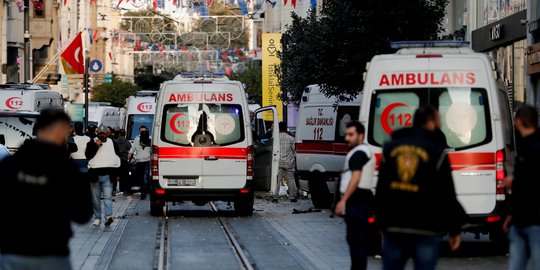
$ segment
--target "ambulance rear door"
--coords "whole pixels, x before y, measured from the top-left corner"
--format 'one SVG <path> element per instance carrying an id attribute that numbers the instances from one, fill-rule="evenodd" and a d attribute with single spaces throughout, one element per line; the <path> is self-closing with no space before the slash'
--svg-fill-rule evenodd
<path id="1" fill-rule="evenodd" d="M 257 121 L 255 125 L 255 132 L 253 148 L 254 160 L 254 182 L 255 190 L 268 191 L 274 191 L 277 183 L 277 177 L 280 155 L 279 134 L 279 130 L 278 126 L 279 122 L 278 115 L 276 107 L 272 106 L 273 107 L 264 107 L 255 111 L 255 119 L 261 118 L 265 120 L 261 122 Z"/>
<path id="2" fill-rule="evenodd" d="M 202 83 L 203 92 L 202 109 L 199 113 L 198 126 L 206 135 L 205 137 L 199 136 L 194 136 L 195 144 L 200 144 L 202 148 L 203 180 L 203 188 L 208 189 L 241 189 L 246 185 L 247 177 L 247 155 L 248 139 L 246 133 L 245 116 L 248 109 L 245 94 L 239 84 L 229 81 L 217 81 Z M 211 140 L 203 143 L 201 140 Z M 206 124 L 202 123 L 206 120 Z"/>

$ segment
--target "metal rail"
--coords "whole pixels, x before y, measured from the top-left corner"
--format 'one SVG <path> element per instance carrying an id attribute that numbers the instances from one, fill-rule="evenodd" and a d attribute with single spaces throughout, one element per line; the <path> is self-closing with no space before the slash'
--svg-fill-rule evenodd
<path id="1" fill-rule="evenodd" d="M 156 246 L 154 260 L 153 270 L 168 270 L 168 257 L 169 251 L 168 234 L 169 230 L 168 215 L 168 206 L 167 202 L 163 208 L 163 215 L 162 219 L 158 225 L 157 235 L 156 240 Z"/>
<path id="2" fill-rule="evenodd" d="M 227 221 L 223 218 L 218 215 L 216 215 L 221 225 L 234 252 L 237 258 L 245 270 L 255 270 L 251 263 L 248 257 L 237 240 L 232 231 Z M 210 202 L 209 204 L 212 211 L 217 214 L 220 213 L 214 202 Z"/>

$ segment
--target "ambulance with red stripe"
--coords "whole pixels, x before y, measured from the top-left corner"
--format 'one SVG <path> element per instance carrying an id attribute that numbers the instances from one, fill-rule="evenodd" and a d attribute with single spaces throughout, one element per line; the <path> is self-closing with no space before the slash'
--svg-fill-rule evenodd
<path id="1" fill-rule="evenodd" d="M 503 181 L 511 167 L 509 163 L 515 154 L 512 117 L 507 93 L 498 75 L 497 67 L 493 59 L 484 54 L 476 53 L 469 48 L 467 42 L 398 42 L 392 44 L 393 48 L 400 49 L 394 54 L 375 56 L 368 65 L 365 80 L 363 101 L 359 119 L 366 127 L 366 140 L 380 163 L 382 145 L 389 140 L 392 132 L 402 127 L 412 126 L 414 112 L 419 106 L 430 105 L 436 107 L 440 113 L 442 121 L 442 131 L 446 138 L 446 146 L 453 171 L 453 177 L 458 198 L 465 209 L 469 217 L 467 230 L 479 234 L 489 233 L 493 241 L 502 238 L 501 223 L 504 219 L 506 194 Z M 377 168 L 373 176 L 378 175 Z"/>
<path id="2" fill-rule="evenodd" d="M 155 111 L 156 103 L 156 99 L 157 91 L 143 90 L 145 91 L 139 91 L 135 96 L 131 96 L 127 98 L 126 103 L 126 109 L 125 118 L 122 125 L 126 132 L 126 136 L 128 140 L 133 141 L 139 134 L 139 128 L 144 125 L 148 128 L 151 135 L 152 133 L 153 123 Z"/>
<path id="3" fill-rule="evenodd" d="M 263 142 L 254 142 L 254 129 L 251 125 L 247 99 L 241 83 L 237 81 L 230 81 L 226 76 L 207 74 L 179 75 L 172 80 L 163 83 L 158 94 L 154 127 L 154 132 L 152 136 L 153 150 L 151 171 L 152 175 L 150 199 L 152 215 L 160 215 L 165 202 L 174 201 L 192 201 L 199 206 L 211 201 L 217 200 L 233 202 L 237 213 L 243 215 L 252 215 L 254 200 L 254 181 L 262 182 L 276 179 L 279 159 L 279 140 L 268 139 Z M 256 116 L 264 113 L 269 114 L 274 121 L 273 125 L 278 127 L 276 107 L 264 107 L 255 111 Z M 270 132 L 273 138 L 279 138 L 279 132 L 277 128 Z"/>

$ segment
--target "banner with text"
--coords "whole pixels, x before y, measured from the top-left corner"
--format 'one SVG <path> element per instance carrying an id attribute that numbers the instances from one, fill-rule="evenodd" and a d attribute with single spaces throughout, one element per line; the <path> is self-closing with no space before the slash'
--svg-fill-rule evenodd
<path id="1" fill-rule="evenodd" d="M 282 102 L 278 97 L 281 92 L 278 82 L 278 78 L 275 73 L 275 67 L 281 63 L 278 57 L 278 51 L 281 51 L 281 33 L 262 33 L 262 89 L 263 93 L 262 102 L 262 106 L 268 106 L 275 105 L 278 112 L 278 117 L 280 121 L 283 119 L 283 107 Z M 263 116 L 265 120 L 272 120 L 271 112 L 269 112 Z"/>

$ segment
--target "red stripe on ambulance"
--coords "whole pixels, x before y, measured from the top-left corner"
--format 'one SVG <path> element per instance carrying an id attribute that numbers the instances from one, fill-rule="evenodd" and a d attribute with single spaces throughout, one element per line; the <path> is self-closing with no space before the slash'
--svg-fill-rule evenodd
<path id="1" fill-rule="evenodd" d="M 180 148 L 176 147 L 162 147 L 158 149 L 159 158 L 170 159 L 197 159 L 206 158 L 211 156 L 220 159 L 247 159 L 247 152 L 246 148 L 224 148 L 202 147 L 184 147 Z"/>

